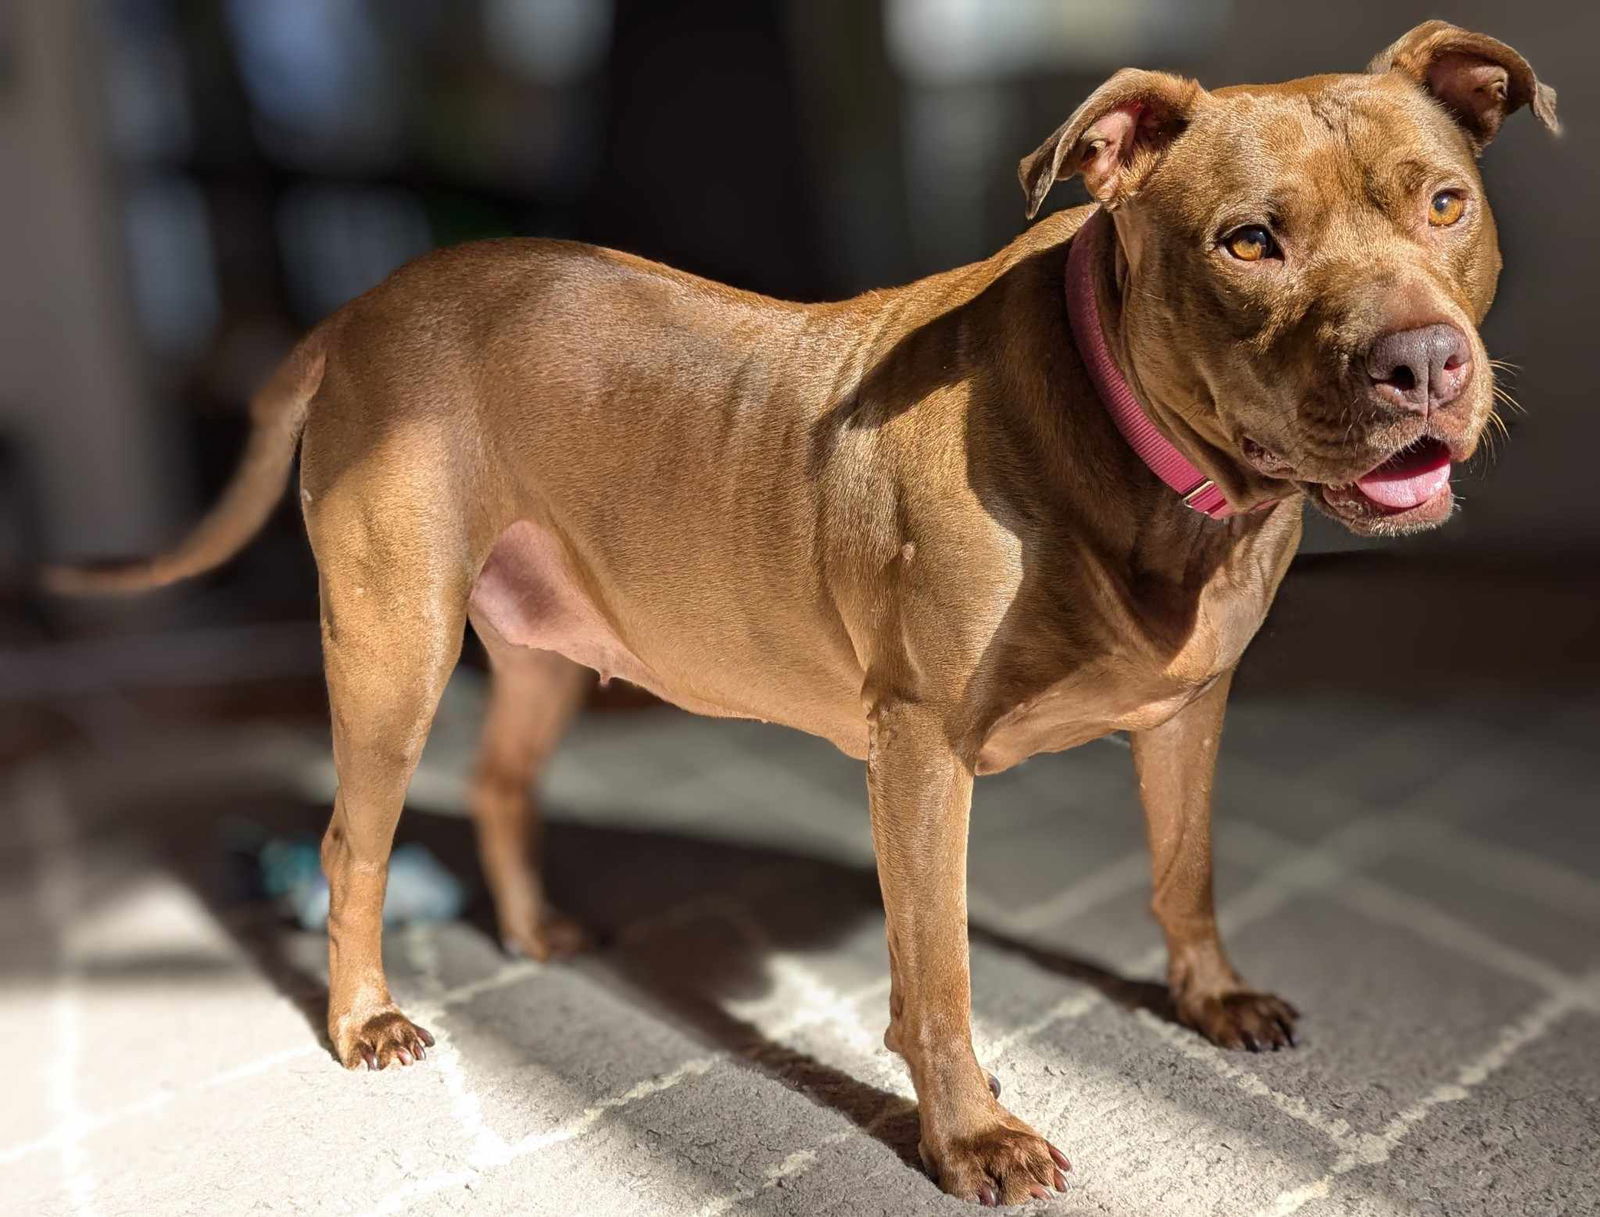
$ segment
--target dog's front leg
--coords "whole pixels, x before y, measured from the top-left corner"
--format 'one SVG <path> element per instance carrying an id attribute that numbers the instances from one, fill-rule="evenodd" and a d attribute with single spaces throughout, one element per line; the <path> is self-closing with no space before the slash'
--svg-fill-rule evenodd
<path id="1" fill-rule="evenodd" d="M 1294 1045 L 1295 1009 L 1277 997 L 1252 990 L 1231 967 L 1220 940 L 1213 905 L 1211 830 L 1211 794 L 1215 764 L 1232 672 L 1228 672 L 1162 726 L 1131 734 L 1132 749 L 1146 818 L 1154 879 L 1152 908 L 1166 938 L 1169 957 L 1169 985 L 1179 1019 L 1222 1047 L 1256 1050 Z"/>
<path id="2" fill-rule="evenodd" d="M 888 1041 L 907 1061 L 919 1102 L 921 1156 L 944 1191 L 986 1204 L 1016 1204 L 1063 1186 L 1067 1160 L 1036 1132 L 999 1105 L 972 1048 L 965 873 L 972 770 L 949 742 L 939 717 L 922 707 L 881 703 L 873 710 L 868 768 L 872 826 L 895 984 Z"/>

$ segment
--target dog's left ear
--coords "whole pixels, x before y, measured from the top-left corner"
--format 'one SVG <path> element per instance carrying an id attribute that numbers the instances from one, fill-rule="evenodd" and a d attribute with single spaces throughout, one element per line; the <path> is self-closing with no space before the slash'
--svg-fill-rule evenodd
<path id="1" fill-rule="evenodd" d="M 1027 217 L 1034 218 L 1053 184 L 1080 171 L 1091 196 L 1110 207 L 1127 197 L 1152 169 L 1171 140 L 1182 131 L 1205 92 L 1196 82 L 1161 72 L 1124 68 L 1099 87 L 1057 131 L 1019 164 L 1019 178 L 1028 201 Z"/>
<path id="2" fill-rule="evenodd" d="M 1480 151 L 1493 139 L 1505 117 L 1527 104 L 1550 131 L 1559 132 L 1555 90 L 1539 81 L 1529 63 L 1511 47 L 1487 35 L 1470 32 L 1440 20 L 1430 20 L 1413 29 L 1373 59 L 1367 70 L 1372 73 L 1400 72 L 1417 82 L 1449 111 L 1464 128 L 1476 151 Z"/>

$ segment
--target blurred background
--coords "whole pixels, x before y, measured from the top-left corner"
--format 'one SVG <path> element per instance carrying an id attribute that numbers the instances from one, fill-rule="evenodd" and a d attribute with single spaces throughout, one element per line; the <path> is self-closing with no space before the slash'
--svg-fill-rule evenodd
<path id="1" fill-rule="evenodd" d="M 1353 69 L 1436 6 L 1406 3 L 1327 5 L 1241 0 L 602 0 L 10 0 L 0 25 L 0 578 L 17 587 L 41 556 L 138 554 L 170 541 L 227 477 L 240 445 L 248 395 L 302 330 L 428 247 L 505 234 L 571 237 L 628 250 L 753 290 L 810 301 L 901 282 L 991 253 L 1024 226 L 1014 167 L 1108 73 L 1127 64 L 1172 68 L 1215 84 Z M 1524 115 L 1509 124 L 1484 161 L 1508 265 L 1487 334 L 1491 352 L 1521 368 L 1508 383 L 1526 407 L 1492 473 L 1464 485 L 1467 512 L 1450 529 L 1413 545 L 1422 550 L 1592 552 L 1600 539 L 1588 461 L 1600 438 L 1600 413 L 1587 407 L 1590 308 L 1600 249 L 1580 237 L 1599 202 L 1590 135 L 1597 90 L 1579 52 L 1600 34 L 1595 6 L 1564 0 L 1454 4 L 1447 17 L 1512 42 L 1559 91 L 1569 138 L 1553 142 Z M 307 611 L 310 571 L 291 505 L 271 535 L 210 586 L 238 614 Z M 1354 544 L 1317 522 L 1311 549 Z"/>
<path id="2" fill-rule="evenodd" d="M 19 1163 L 29 1213 L 89 1211 L 98 1189 L 130 1211 L 179 1211 L 145 1150 L 117 1156 L 85 1138 L 147 1102 L 86 1054 L 78 1027 L 116 1026 L 122 1073 L 156 1094 L 215 1086 L 194 993 L 292 1056 L 319 1034 L 319 937 L 286 930 L 236 864 L 266 840 L 311 840 L 331 797 L 312 567 L 293 494 L 239 559 L 194 585 L 131 603 L 45 601 L 32 588 L 41 561 L 148 553 L 173 541 L 223 486 L 243 445 L 248 397 L 305 328 L 429 247 L 511 233 L 595 241 L 778 297 L 817 301 L 904 281 L 991 253 L 1025 226 L 1015 165 L 1118 66 L 1165 67 L 1216 85 L 1355 69 L 1415 23 L 1437 15 L 1512 43 L 1559 92 L 1564 139 L 1517 114 L 1483 159 L 1507 265 L 1485 335 L 1525 413 L 1508 414 L 1510 437 L 1457 480 L 1465 510 L 1443 531 L 1400 542 L 1359 542 L 1312 516 L 1304 554 L 1239 680 L 1219 790 L 1246 827 L 1221 830 L 1225 884 L 1249 885 L 1362 824 L 1399 853 L 1364 877 L 1433 911 L 1363 897 L 1361 913 L 1443 930 L 1410 954 L 1346 908 L 1313 928 L 1330 977 L 1366 970 L 1377 938 L 1427 997 L 1362 996 L 1298 967 L 1293 938 L 1257 949 L 1262 971 L 1299 974 L 1351 1055 L 1295 1065 L 1361 1093 L 1455 1060 L 1416 1046 L 1446 1032 L 1463 1051 L 1498 1027 L 1507 990 L 1439 970 L 1452 951 L 1556 990 L 1600 961 L 1600 842 L 1592 816 L 1600 580 L 1591 327 L 1596 323 L 1600 6 L 1580 0 L 677 0 L 3 0 L 0 4 L 0 832 L 0 982 L 13 982 L 9 1020 L 50 1042 L 0 1165 Z M 551 779 L 552 851 L 601 885 L 556 884 L 560 896 L 603 927 L 741 884 L 754 866 L 829 902 L 875 970 L 881 950 L 859 766 L 775 730 L 694 720 L 616 690 L 599 694 Z M 1076 929 L 1143 866 L 1126 756 L 1100 744 L 982 785 L 974 846 L 974 915 L 1065 950 L 1097 948 Z M 424 838 L 466 889 L 478 930 L 441 948 L 445 975 L 500 977 L 460 813 L 482 689 L 471 644 L 414 789 L 403 835 Z M 579 973 L 570 1002 L 628 976 L 630 1034 L 648 1039 L 662 1010 L 728 1051 L 725 977 L 687 994 L 632 967 L 625 952 Z M 1003 965 L 979 951 L 995 1028 L 1015 1023 L 1041 985 L 1083 985 L 1092 972 Z M 859 1117 L 863 1097 L 763 1055 L 780 1087 Z M 762 973 L 767 946 L 697 941 L 691 952 L 745 978 Z M 1238 1180 L 1211 1178 L 1218 1212 L 1238 1213 L 1239 1188 L 1273 1188 L 1266 1149 Z M 1499 1173 L 1504 1213 L 1550 1171 L 1514 1158 Z M 282 1119 L 335 1095 L 320 1072 L 279 1094 Z M 859 947 L 832 921 L 800 937 L 813 963 Z M 1555 1062 L 1535 1080 L 1595 1095 L 1593 1071 Z M 1116 1094 L 1078 1133 L 1111 1156 Z M 238 1164 L 263 1142 L 221 1133 L 211 1160 Z M 345 1175 L 305 1167 L 303 1212 Z M 1128 1040 L 1128 1077 L 1165 1052 L 1157 1038 Z M 610 1093 L 575 1064 L 563 1084 L 590 1103 Z M 488 1112 L 495 1136 L 535 1117 L 511 1107 Z M 1204 1195 L 1174 1192 L 1172 1212 L 1213 1212 Z M 700 1174 L 738 1193 L 733 1166 L 700 1164 Z M 478 1029 L 503 1050 L 518 1034 L 487 1019 Z M 840 1077 L 874 1069 L 838 1048 Z M 285 999 L 306 1015 L 280 1027 L 271 1011 Z M 188 1028 L 183 1053 L 160 1045 L 171 1026 Z M 210 1108 L 196 1106 L 194 1136 L 213 1135 Z"/>

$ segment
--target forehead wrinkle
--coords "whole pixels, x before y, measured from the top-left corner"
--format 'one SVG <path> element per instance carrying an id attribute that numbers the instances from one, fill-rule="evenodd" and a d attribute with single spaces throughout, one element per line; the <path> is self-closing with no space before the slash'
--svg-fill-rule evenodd
<path id="1" fill-rule="evenodd" d="M 1177 206 L 1167 211 L 1169 222 L 1185 218 L 1203 240 L 1226 226 L 1250 222 L 1281 224 L 1302 242 L 1321 243 L 1334 228 L 1367 229 L 1382 216 L 1386 226 L 1411 222 L 1406 208 L 1429 182 L 1472 176 L 1473 170 L 1450 119 L 1423 94 L 1379 77 L 1348 75 L 1261 86 L 1236 86 L 1212 94 L 1224 103 L 1200 115 L 1170 161 L 1174 172 L 1159 175 L 1148 186 Z"/>

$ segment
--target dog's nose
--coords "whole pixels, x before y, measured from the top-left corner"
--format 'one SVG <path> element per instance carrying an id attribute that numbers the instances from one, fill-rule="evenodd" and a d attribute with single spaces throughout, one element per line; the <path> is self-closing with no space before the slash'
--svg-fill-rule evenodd
<path id="1" fill-rule="evenodd" d="M 1422 413 L 1454 401 L 1462 393 L 1471 372 L 1471 349 L 1465 335 L 1452 324 L 1440 323 L 1391 333 L 1380 336 L 1369 350 L 1366 360 L 1368 375 L 1380 396 L 1404 408 Z"/>

